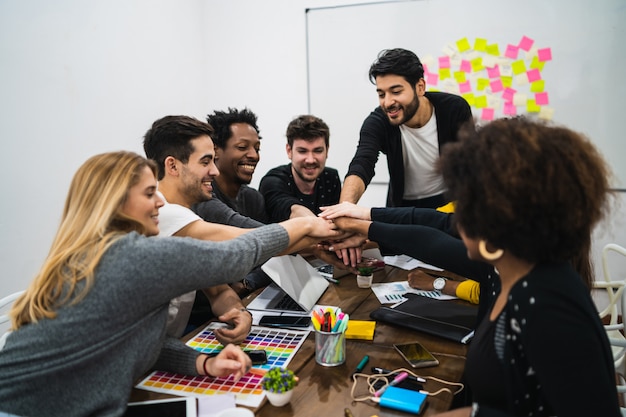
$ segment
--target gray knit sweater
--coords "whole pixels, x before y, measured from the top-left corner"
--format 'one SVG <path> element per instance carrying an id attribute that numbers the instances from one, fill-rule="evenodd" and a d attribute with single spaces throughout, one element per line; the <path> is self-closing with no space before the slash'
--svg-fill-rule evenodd
<path id="1" fill-rule="evenodd" d="M 238 281 L 250 270 L 286 248 L 288 244 L 287 231 L 279 225 L 268 225 L 233 240 L 224 242 L 209 242 L 186 238 L 149 238 L 133 233 L 121 238 L 104 255 L 96 271 L 94 286 L 80 303 L 58 309 L 56 318 L 42 320 L 22 327 L 8 336 L 5 346 L 0 352 L 0 410 L 22 416 L 119 416 L 123 414 L 133 385 L 149 370 L 158 369 L 196 375 L 195 360 L 198 353 L 175 339 L 165 339 L 165 326 L 169 300 L 192 290 Z"/>

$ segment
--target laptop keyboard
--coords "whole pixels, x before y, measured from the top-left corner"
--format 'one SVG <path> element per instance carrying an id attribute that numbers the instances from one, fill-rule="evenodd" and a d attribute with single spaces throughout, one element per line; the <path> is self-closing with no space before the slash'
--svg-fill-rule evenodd
<path id="1" fill-rule="evenodd" d="M 306 311 L 296 303 L 289 295 L 285 294 L 278 302 L 273 308 L 276 309 L 281 310 L 302 311 Z"/>

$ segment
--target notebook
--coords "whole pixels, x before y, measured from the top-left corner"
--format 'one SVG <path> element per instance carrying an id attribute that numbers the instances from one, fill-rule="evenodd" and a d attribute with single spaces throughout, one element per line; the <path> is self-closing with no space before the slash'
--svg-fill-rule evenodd
<path id="1" fill-rule="evenodd" d="M 414 294 L 409 293 L 404 295 L 408 300 L 393 307 L 381 307 L 371 312 L 370 318 L 377 320 L 438 336 L 465 344 L 469 342 L 473 336 L 473 332 L 477 319 L 478 307 L 449 301 L 438 300 Z"/>
<path id="2" fill-rule="evenodd" d="M 309 313 L 315 305 L 329 285 L 328 281 L 319 274 L 316 269 L 312 266 L 301 255 L 283 255 L 285 256 L 273 257 L 262 266 L 262 270 L 274 281 L 268 286 L 246 307 L 250 310 L 266 310 L 284 312 Z"/>

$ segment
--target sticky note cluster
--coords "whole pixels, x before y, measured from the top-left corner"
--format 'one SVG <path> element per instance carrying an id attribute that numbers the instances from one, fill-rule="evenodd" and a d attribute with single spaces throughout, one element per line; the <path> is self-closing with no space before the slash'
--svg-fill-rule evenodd
<path id="1" fill-rule="evenodd" d="M 489 121 L 499 117 L 510 117 L 523 114 L 533 114 L 545 120 L 552 120 L 554 110 L 550 105 L 550 99 L 542 74 L 545 64 L 552 60 L 552 50 L 548 47 L 537 47 L 534 40 L 524 35 L 516 44 L 499 45 L 484 38 L 475 38 L 472 43 L 466 36 L 443 48 L 443 55 L 438 57 L 426 56 L 421 58 L 424 69 L 424 77 L 428 91 L 443 91 L 460 95 L 466 99 L 479 119 Z"/>

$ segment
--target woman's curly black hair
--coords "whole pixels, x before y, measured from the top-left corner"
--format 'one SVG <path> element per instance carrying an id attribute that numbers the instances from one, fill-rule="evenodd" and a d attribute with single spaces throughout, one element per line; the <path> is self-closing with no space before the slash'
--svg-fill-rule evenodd
<path id="1" fill-rule="evenodd" d="M 588 252 L 593 226 L 608 212 L 609 182 L 610 170 L 595 146 L 584 136 L 565 127 L 557 127 L 521 117 L 497 120 L 477 129 L 469 125 L 460 130 L 458 142 L 447 145 L 443 150 L 439 165 L 451 200 L 455 202 L 456 221 L 468 237 L 485 239 L 494 245 L 530 262 L 576 259 L 584 250 Z"/>

